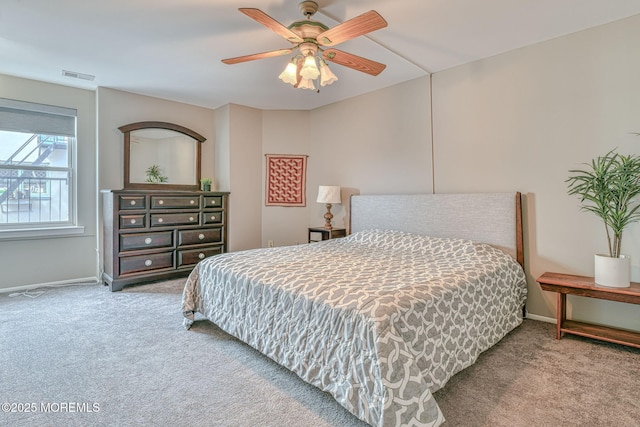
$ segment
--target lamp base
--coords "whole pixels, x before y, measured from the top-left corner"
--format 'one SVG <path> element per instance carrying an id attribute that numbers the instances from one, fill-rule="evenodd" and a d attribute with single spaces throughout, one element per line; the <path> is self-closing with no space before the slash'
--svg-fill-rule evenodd
<path id="1" fill-rule="evenodd" d="M 331 212 L 331 207 L 333 206 L 329 203 L 326 204 L 327 212 L 324 214 L 325 222 L 324 228 L 330 230 L 332 229 L 331 218 L 332 220 L 333 216 Z"/>

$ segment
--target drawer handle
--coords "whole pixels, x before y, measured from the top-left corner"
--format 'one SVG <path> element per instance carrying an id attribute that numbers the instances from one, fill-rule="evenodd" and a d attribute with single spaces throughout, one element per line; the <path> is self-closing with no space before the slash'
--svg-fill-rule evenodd
<path id="1" fill-rule="evenodd" d="M 163 218 L 159 218 L 158 221 L 159 223 L 163 223 Z"/>
<path id="2" fill-rule="evenodd" d="M 215 221 L 216 220 L 216 216 L 214 215 L 212 215 L 211 218 L 212 221 Z"/>
<path id="3" fill-rule="evenodd" d="M 203 259 L 205 258 L 205 254 L 203 253 L 199 253 L 198 257 L 200 258 L 198 259 Z"/>
<path id="4" fill-rule="evenodd" d="M 165 204 L 164 203 L 164 201 L 163 200 L 159 200 L 158 204 L 159 203 L 161 205 Z"/>
<path id="5" fill-rule="evenodd" d="M 216 204 L 216 200 L 214 199 L 212 199 L 211 202 L 211 204 Z"/>
<path id="6" fill-rule="evenodd" d="M 194 221 L 194 217 L 189 217 L 189 221 Z"/>
<path id="7" fill-rule="evenodd" d="M 132 224 L 136 224 L 136 219 L 131 219 L 130 222 Z"/>
<path id="8" fill-rule="evenodd" d="M 153 261 L 149 259 L 147 259 L 144 264 L 146 265 L 144 266 L 148 266 L 147 267 L 152 265 Z"/>
<path id="9" fill-rule="evenodd" d="M 206 237 L 205 236 L 203 233 L 200 233 L 198 236 L 199 239 L 202 240 Z"/>
<path id="10" fill-rule="evenodd" d="M 147 237 L 146 239 L 145 237 L 144 243 L 148 245 L 152 243 L 152 238 Z"/>
<path id="11" fill-rule="evenodd" d="M 136 205 L 136 201 L 135 200 L 131 200 L 130 203 L 132 205 Z"/>
<path id="12" fill-rule="evenodd" d="M 195 204 L 195 201 L 194 200 L 190 200 L 190 204 Z"/>

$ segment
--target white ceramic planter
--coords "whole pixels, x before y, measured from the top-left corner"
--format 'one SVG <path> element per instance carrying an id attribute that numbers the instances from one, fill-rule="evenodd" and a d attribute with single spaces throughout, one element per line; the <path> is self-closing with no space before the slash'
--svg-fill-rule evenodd
<path id="1" fill-rule="evenodd" d="M 630 257 L 622 255 L 618 258 L 615 258 L 604 255 L 596 254 L 594 259 L 595 281 L 596 285 L 599 286 L 622 288 L 630 286 Z"/>

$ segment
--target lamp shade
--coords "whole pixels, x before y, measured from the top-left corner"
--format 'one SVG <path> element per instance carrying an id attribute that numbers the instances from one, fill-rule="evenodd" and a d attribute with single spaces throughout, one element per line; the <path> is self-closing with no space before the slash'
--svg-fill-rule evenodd
<path id="1" fill-rule="evenodd" d="M 317 203 L 341 204 L 340 187 L 338 186 L 319 186 L 318 192 Z"/>

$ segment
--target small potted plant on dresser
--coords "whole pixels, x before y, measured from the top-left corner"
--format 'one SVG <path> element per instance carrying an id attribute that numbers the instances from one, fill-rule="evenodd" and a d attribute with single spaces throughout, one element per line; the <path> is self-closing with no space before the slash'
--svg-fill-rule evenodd
<path id="1" fill-rule="evenodd" d="M 571 175 L 566 181 L 568 185 L 568 194 L 580 196 L 581 210 L 591 212 L 601 218 L 605 227 L 609 250 L 608 254 L 596 254 L 594 268 L 596 285 L 615 287 L 630 287 L 630 258 L 620 253 L 623 232 L 627 226 L 640 220 L 640 204 L 638 200 L 640 193 L 640 157 L 635 155 L 622 155 L 613 150 L 603 156 L 593 159 L 584 170 L 570 170 Z"/>
<path id="2" fill-rule="evenodd" d="M 211 191 L 211 186 L 212 182 L 211 178 L 205 177 L 204 177 L 200 179 L 202 192 L 203 191 Z"/>

